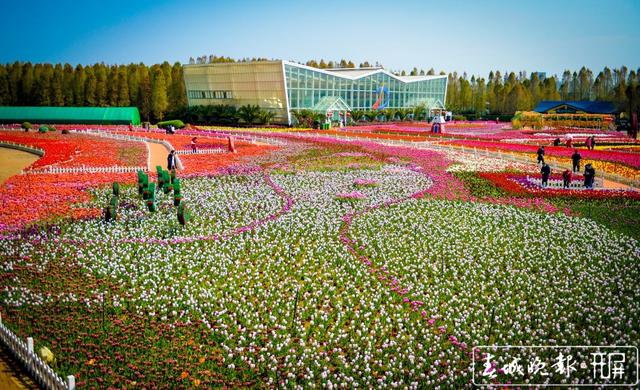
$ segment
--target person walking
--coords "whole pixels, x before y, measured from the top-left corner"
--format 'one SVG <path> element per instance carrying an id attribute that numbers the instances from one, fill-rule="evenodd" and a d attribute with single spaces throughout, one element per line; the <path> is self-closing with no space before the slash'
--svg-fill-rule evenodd
<path id="1" fill-rule="evenodd" d="M 549 165 L 545 163 L 543 163 L 543 165 L 541 169 L 542 179 L 542 188 L 547 187 L 548 183 L 549 175 L 550 177 L 551 170 Z"/>
<path id="2" fill-rule="evenodd" d="M 571 135 L 569 134 L 567 134 L 566 137 L 566 146 L 567 148 L 571 148 L 572 146 L 572 142 L 573 140 Z"/>
<path id="3" fill-rule="evenodd" d="M 585 143 L 587 150 L 590 150 L 591 149 L 592 141 L 591 137 L 587 137 Z"/>
<path id="4" fill-rule="evenodd" d="M 197 137 L 193 137 L 191 141 L 191 145 L 192 153 L 196 153 L 197 151 L 196 143 L 197 141 Z"/>
<path id="5" fill-rule="evenodd" d="M 171 150 L 167 158 L 167 168 L 169 171 L 174 170 L 176 166 L 175 161 L 175 151 L 173 150 Z"/>
<path id="6" fill-rule="evenodd" d="M 582 158 L 580 154 L 576 148 L 574 151 L 574 152 L 571 157 L 573 165 L 572 169 L 574 173 L 575 172 L 579 172 L 580 170 L 580 162 Z"/>
<path id="7" fill-rule="evenodd" d="M 585 165 L 585 170 L 583 175 L 584 177 L 584 187 L 588 189 L 592 189 L 593 187 L 594 180 L 595 176 L 595 170 L 590 163 Z"/>
<path id="8" fill-rule="evenodd" d="M 559 137 L 558 137 L 553 141 L 553 145 L 555 146 L 559 146 L 561 142 Z"/>
<path id="9" fill-rule="evenodd" d="M 567 169 L 563 172 L 562 177 L 563 175 L 563 188 L 565 189 L 569 189 L 572 179 L 572 171 L 568 169 Z"/>
<path id="10" fill-rule="evenodd" d="M 596 141 L 595 136 L 591 136 L 591 150 L 594 150 L 596 145 Z"/>
<path id="11" fill-rule="evenodd" d="M 543 165 L 544 165 L 544 157 L 545 151 L 544 146 L 540 146 L 538 150 L 537 151 L 537 163 Z"/>

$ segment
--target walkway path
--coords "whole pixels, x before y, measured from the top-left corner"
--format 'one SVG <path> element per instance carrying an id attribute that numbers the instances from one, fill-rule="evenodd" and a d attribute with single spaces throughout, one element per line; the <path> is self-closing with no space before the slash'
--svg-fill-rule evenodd
<path id="1" fill-rule="evenodd" d="M 0 344 L 0 389 L 7 390 L 14 390 L 35 389 L 39 388 L 16 362 L 5 347 Z"/>
<path id="2" fill-rule="evenodd" d="M 4 183 L 10 177 L 20 173 L 24 169 L 40 158 L 40 157 L 34 154 L 14 149 L 0 147 L 0 184 Z"/>
<path id="3" fill-rule="evenodd" d="M 159 165 L 165 170 L 167 163 L 167 156 L 169 152 L 165 146 L 161 144 L 157 143 L 150 142 L 146 142 L 147 147 L 150 155 L 148 161 L 148 168 L 150 172 L 156 172 L 156 166 Z"/>

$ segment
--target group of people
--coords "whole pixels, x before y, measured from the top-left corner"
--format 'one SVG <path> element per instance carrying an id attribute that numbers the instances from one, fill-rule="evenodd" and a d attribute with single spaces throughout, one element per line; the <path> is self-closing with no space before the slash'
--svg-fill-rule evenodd
<path id="1" fill-rule="evenodd" d="M 563 188 L 568 189 L 570 186 L 574 172 L 580 172 L 580 164 L 582 157 L 576 148 L 571 156 L 572 162 L 572 170 L 567 169 L 562 173 L 563 183 Z M 537 151 L 537 162 L 541 167 L 542 183 L 542 187 L 547 187 L 549 178 L 551 174 L 551 168 L 544 160 L 545 150 L 544 146 L 540 146 Z M 585 170 L 583 174 L 584 180 L 584 187 L 590 189 L 594 187 L 595 176 L 596 172 L 591 163 L 585 165 Z"/>
<path id="2" fill-rule="evenodd" d="M 585 144 L 588 150 L 594 150 L 596 145 L 596 141 L 595 136 L 591 135 L 593 136 L 587 137 Z"/>

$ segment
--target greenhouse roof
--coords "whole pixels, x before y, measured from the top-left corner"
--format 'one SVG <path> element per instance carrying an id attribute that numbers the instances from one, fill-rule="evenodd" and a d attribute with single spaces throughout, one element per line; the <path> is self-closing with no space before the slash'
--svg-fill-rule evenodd
<path id="1" fill-rule="evenodd" d="M 7 123 L 17 123 L 26 121 L 38 123 L 56 124 L 67 123 L 102 124 L 132 124 L 136 125 L 140 124 L 140 116 L 137 107 L 51 107 L 9 106 L 0 106 L 0 122 Z"/>

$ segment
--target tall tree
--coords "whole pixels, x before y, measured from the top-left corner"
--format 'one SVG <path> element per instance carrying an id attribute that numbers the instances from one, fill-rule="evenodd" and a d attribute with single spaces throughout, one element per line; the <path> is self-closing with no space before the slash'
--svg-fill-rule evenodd
<path id="1" fill-rule="evenodd" d="M 95 98 L 97 106 L 104 107 L 109 105 L 109 99 L 108 95 L 109 93 L 108 82 L 108 78 L 107 74 L 108 70 L 104 64 L 97 64 L 94 68 L 94 72 L 96 76 L 96 89 Z"/>
<path id="2" fill-rule="evenodd" d="M 186 92 L 185 86 L 183 78 L 183 72 L 181 64 L 177 61 L 172 68 L 172 79 L 171 86 L 169 90 L 169 108 L 174 109 L 182 107 L 186 107 L 188 103 L 187 101 Z"/>
<path id="3" fill-rule="evenodd" d="M 165 79 L 164 73 L 159 65 L 153 68 L 152 88 L 151 95 L 151 110 L 153 117 L 157 120 L 162 120 L 168 107 L 167 89 Z"/>
<path id="4" fill-rule="evenodd" d="M 138 73 L 139 84 L 138 97 L 137 105 L 141 116 L 144 120 L 149 121 L 151 112 L 151 96 L 152 92 L 150 74 L 149 75 L 149 69 L 145 66 L 139 68 Z"/>
<path id="5" fill-rule="evenodd" d="M 96 106 L 97 104 L 96 91 L 97 93 L 97 79 L 94 73 L 93 68 L 87 66 L 86 71 L 86 75 L 84 91 L 84 104 L 87 106 Z"/>
<path id="6" fill-rule="evenodd" d="M 127 67 L 122 66 L 118 68 L 117 81 L 117 106 L 122 107 L 126 107 L 130 105 L 130 101 L 128 83 Z"/>
<path id="7" fill-rule="evenodd" d="M 83 66 L 79 64 L 75 68 L 73 80 L 73 84 L 74 106 L 81 106 L 85 105 L 85 86 L 86 78 Z"/>
<path id="8" fill-rule="evenodd" d="M 63 92 L 64 80 L 64 72 L 63 68 L 61 64 L 57 64 L 54 69 L 53 78 L 52 76 L 50 89 L 51 91 L 51 104 L 55 106 L 65 106 L 65 96 Z"/>

